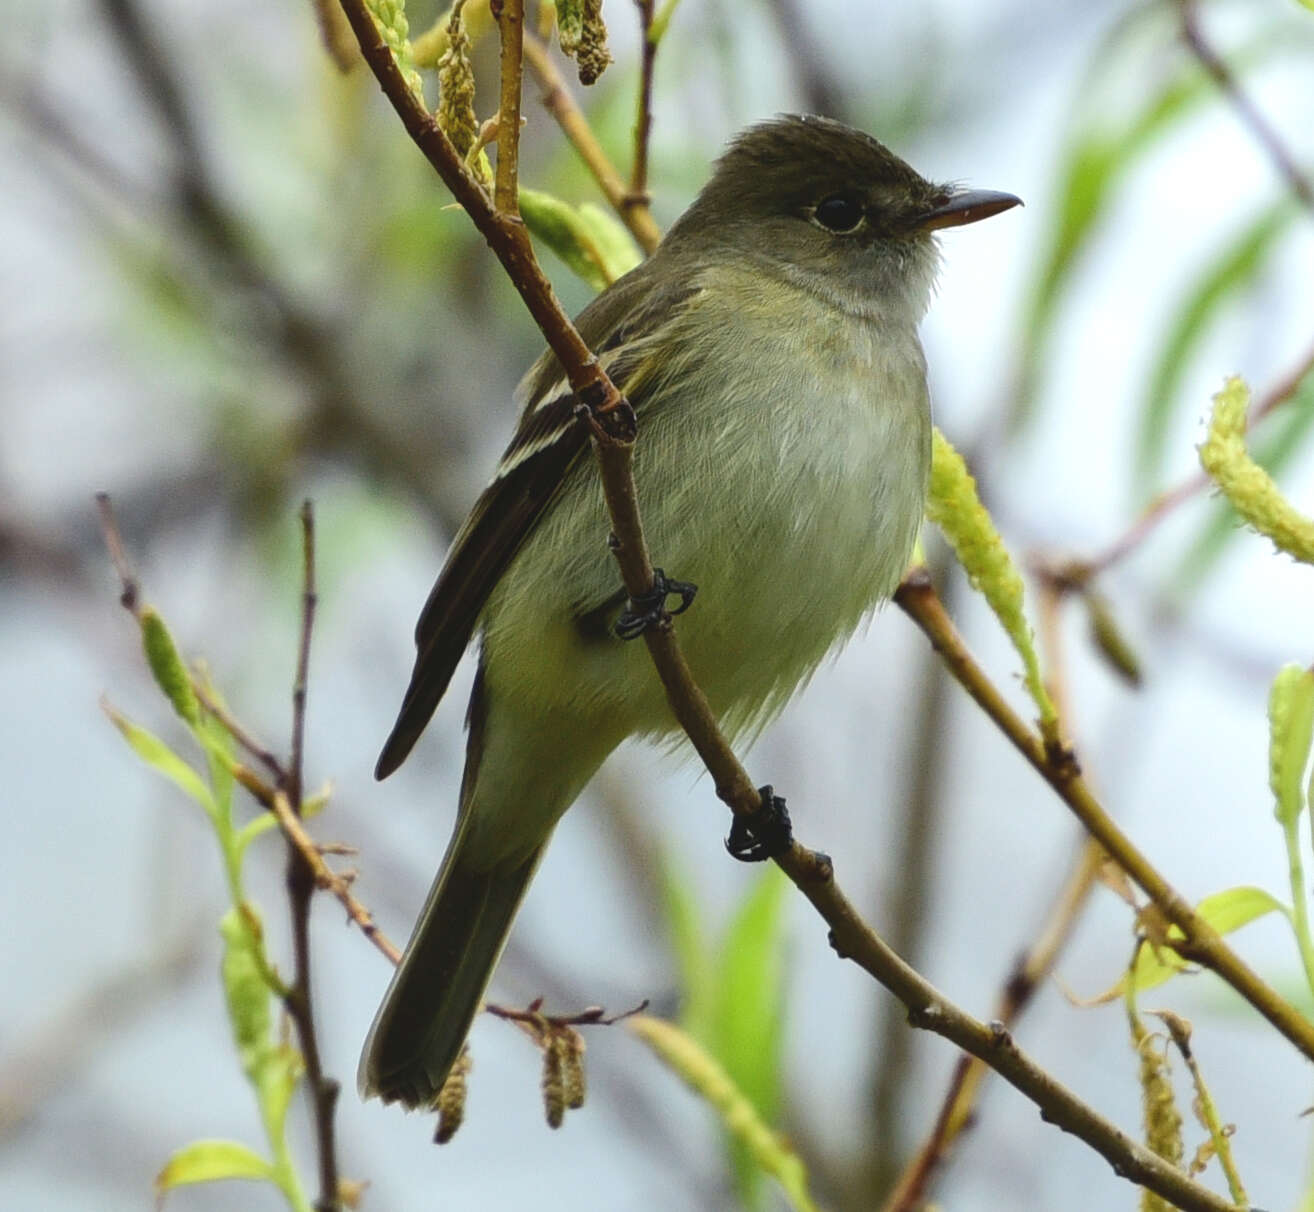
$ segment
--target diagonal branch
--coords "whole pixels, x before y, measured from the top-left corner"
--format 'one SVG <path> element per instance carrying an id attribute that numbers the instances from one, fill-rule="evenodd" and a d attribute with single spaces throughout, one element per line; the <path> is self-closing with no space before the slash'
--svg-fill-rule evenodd
<path id="1" fill-rule="evenodd" d="M 1148 860 L 1106 812 L 1083 779 L 1075 757 L 1070 751 L 1052 751 L 1014 712 L 974 660 L 942 606 L 923 568 L 911 571 L 896 592 L 895 601 L 931 641 L 951 673 L 1033 767 L 1047 781 L 1119 867 L 1134 881 L 1184 937 L 1171 944 L 1178 953 L 1218 974 L 1309 1059 L 1314 1060 L 1314 1025 L 1259 977 Z"/>
<path id="2" fill-rule="evenodd" d="M 1229 100 L 1240 119 L 1250 130 L 1303 206 L 1314 212 L 1314 182 L 1301 170 L 1280 136 L 1260 111 L 1249 95 L 1242 88 L 1229 66 L 1207 38 L 1200 23 L 1197 0 L 1178 0 L 1182 37 L 1188 47 Z"/>

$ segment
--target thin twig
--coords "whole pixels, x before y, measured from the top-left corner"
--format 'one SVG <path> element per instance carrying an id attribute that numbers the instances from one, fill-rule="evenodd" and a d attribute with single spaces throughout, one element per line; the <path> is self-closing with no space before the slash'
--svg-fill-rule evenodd
<path id="1" fill-rule="evenodd" d="M 654 253 L 661 239 L 661 230 L 653 219 L 649 205 L 631 199 L 627 187 L 597 139 L 588 121 L 551 57 L 545 44 L 531 33 L 526 31 L 523 48 L 526 62 L 543 91 L 541 102 L 557 122 L 613 208 L 647 255 Z"/>
<path id="2" fill-rule="evenodd" d="M 339 1082 L 325 1075 L 320 1054 L 312 993 L 312 957 L 309 933 L 310 906 L 316 883 L 314 868 L 300 847 L 289 844 L 285 880 L 289 898 L 295 973 L 283 1003 L 294 1025 L 305 1066 L 315 1125 L 319 1179 L 316 1212 L 340 1212 L 342 1207 L 336 1154 L 335 1109 L 340 1090 Z M 290 756 L 287 777 L 274 800 L 284 799 L 292 816 L 299 817 L 302 809 L 302 772 L 307 676 L 316 600 L 313 508 L 307 500 L 300 511 L 303 543 L 303 580 L 301 625 L 294 685 Z"/>
<path id="3" fill-rule="evenodd" d="M 208 713 L 213 715 L 239 746 L 262 763 L 280 786 L 286 784 L 289 776 L 282 763 L 274 753 L 260 742 L 236 720 L 229 710 L 214 697 L 206 683 L 193 672 L 190 676 L 194 691 Z"/>
<path id="4" fill-rule="evenodd" d="M 523 66 L 524 0 L 497 0 L 493 7 L 500 34 L 500 97 L 497 140 L 497 160 L 494 199 L 497 209 L 505 215 L 518 216 L 518 153 L 520 132 L 521 94 Z"/>
<path id="5" fill-rule="evenodd" d="M 143 607 L 139 583 L 130 565 L 109 494 L 100 491 L 94 496 L 105 545 L 121 582 L 120 603 L 140 621 Z M 281 784 L 288 777 L 282 764 L 269 748 L 257 741 L 215 698 L 205 680 L 189 669 L 188 676 L 193 690 L 207 711 L 216 718 L 240 746 L 262 763 Z"/>
<path id="6" fill-rule="evenodd" d="M 1070 587 L 1077 588 L 1122 559 L 1138 546 L 1161 521 L 1178 506 L 1211 486 L 1212 480 L 1202 471 L 1196 471 L 1173 487 L 1157 495 L 1124 533 L 1093 557 L 1071 562 L 1063 572 L 1062 578 L 1070 582 Z M 1291 370 L 1278 381 L 1252 408 L 1247 419 L 1247 428 L 1251 429 L 1295 395 L 1305 378 L 1314 372 L 1314 347 L 1311 347 Z"/>
<path id="7" fill-rule="evenodd" d="M 140 621 L 141 616 L 140 585 L 128 559 L 114 513 L 109 493 L 102 491 L 95 494 L 95 502 L 105 544 L 120 581 L 120 603 Z"/>
<path id="8" fill-rule="evenodd" d="M 645 997 L 640 1003 L 628 1010 L 609 1016 L 603 1007 L 591 1006 L 573 1014 L 563 1015 L 546 1015 L 541 1010 L 541 999 L 537 999 L 524 1009 L 507 1007 L 494 1003 L 484 1003 L 484 1011 L 503 1020 L 528 1025 L 540 1029 L 545 1025 L 552 1028 L 599 1025 L 609 1026 L 646 1011 L 649 1003 Z"/>
<path id="9" fill-rule="evenodd" d="M 1097 878 L 1104 856 L 1102 848 L 1090 838 L 1082 846 L 1076 863 L 1062 887 L 1041 934 L 1013 968 L 997 1000 L 991 1020 L 1009 1026 L 1015 1023 L 1031 1000 L 1068 938 Z M 965 1130 L 972 1125 L 982 1083 L 990 1071 L 988 1064 L 976 1056 L 962 1055 L 955 1066 L 932 1129 L 882 1205 L 882 1212 L 911 1212 L 924 1206 L 929 1183 Z"/>
<path id="10" fill-rule="evenodd" d="M 310 646 L 317 600 L 315 581 L 315 539 L 313 505 L 308 498 L 303 502 L 299 515 L 302 533 L 303 569 L 302 618 L 293 688 L 293 716 L 289 768 L 286 789 L 290 802 L 299 814 L 301 809 L 303 780 L 304 729 Z"/>
<path id="11" fill-rule="evenodd" d="M 1008 704 L 974 660 L 942 606 L 923 569 L 908 573 L 893 599 L 928 637 L 951 673 L 1033 767 L 1045 779 L 1126 874 L 1182 932 L 1184 939 L 1170 943 L 1183 957 L 1214 971 L 1307 1057 L 1314 1061 L 1314 1025 L 1263 981 L 1167 881 L 1115 823 L 1084 781 L 1074 754 L 1049 748 Z"/>
<path id="12" fill-rule="evenodd" d="M 1235 1212 L 1234 1206 L 1127 1136 L 1117 1126 L 1095 1112 L 1018 1048 L 1003 1024 L 978 1021 L 947 1000 L 864 923 L 831 878 L 828 859 L 813 870 L 795 863 L 799 848 L 796 842 L 794 851 L 778 861 L 831 926 L 831 944 L 840 955 L 851 958 L 908 1007 L 909 1025 L 934 1031 L 985 1062 L 1039 1107 L 1045 1120 L 1078 1137 L 1107 1160 L 1118 1175 L 1158 1193 L 1186 1212 Z"/>
<path id="13" fill-rule="evenodd" d="M 1281 138 L 1245 91 L 1225 61 L 1205 36 L 1200 22 L 1197 0 L 1179 0 L 1181 31 L 1185 43 L 1230 101 L 1238 116 L 1266 152 L 1299 201 L 1307 208 L 1314 212 L 1314 183 L 1300 168 Z"/>
<path id="14" fill-rule="evenodd" d="M 649 148 L 652 123 L 652 101 L 653 81 L 657 43 L 652 34 L 654 0 L 636 0 L 639 18 L 641 43 L 640 73 L 634 134 L 634 152 L 629 190 L 622 203 L 624 209 L 637 205 L 646 207 L 649 202 L 648 182 Z"/>
<path id="15" fill-rule="evenodd" d="M 632 598 L 652 588 L 652 570 L 640 524 L 631 465 L 636 427 L 633 411 L 617 392 L 559 306 L 536 261 L 522 225 L 510 223 L 493 209 L 445 136 L 409 90 L 362 0 L 341 0 L 365 58 L 407 130 L 497 254 L 562 365 L 578 399 L 581 418 L 590 424 L 613 532 L 613 547 L 627 591 Z M 1008 1080 L 1037 1102 L 1049 1119 L 1086 1140 L 1114 1165 L 1117 1172 L 1152 1188 L 1190 1212 L 1222 1212 L 1230 1206 L 1125 1136 L 1022 1055 L 1007 1036 L 952 1010 L 929 984 L 898 958 L 861 919 L 835 883 L 831 860 L 794 842 L 776 861 L 830 925 L 832 942 L 839 954 L 852 958 L 909 1005 L 912 1022 L 932 1027 L 972 1053 L 988 1058 Z M 649 628 L 644 637 L 674 713 L 713 777 L 718 796 L 740 814 L 752 814 L 762 808 L 762 798 L 727 744 L 703 695 L 690 676 L 671 628 Z"/>
<path id="16" fill-rule="evenodd" d="M 395 966 L 400 962 L 401 951 L 377 926 L 370 911 L 352 894 L 349 881 L 332 870 L 324 860 L 322 850 L 314 841 L 284 795 L 276 790 L 269 798 L 267 805 L 274 814 L 287 840 L 298 852 L 313 873 L 316 886 L 332 894 L 345 908 L 350 919 L 373 945 Z"/>

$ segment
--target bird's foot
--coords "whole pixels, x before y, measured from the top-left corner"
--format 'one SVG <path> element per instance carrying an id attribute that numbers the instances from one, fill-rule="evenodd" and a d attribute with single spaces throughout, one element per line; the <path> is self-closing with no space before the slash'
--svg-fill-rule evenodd
<path id="1" fill-rule="evenodd" d="M 668 579 L 661 568 L 653 568 L 653 588 L 646 593 L 628 599 L 628 605 L 614 623 L 614 632 L 620 638 L 626 640 L 635 639 L 651 628 L 666 626 L 671 616 L 683 613 L 692 604 L 698 587 L 691 583 Z M 681 599 L 676 607 L 668 610 L 665 602 L 673 594 Z"/>
<path id="2" fill-rule="evenodd" d="M 746 862 L 758 862 L 781 856 L 789 849 L 793 841 L 792 828 L 784 797 L 775 794 L 771 785 L 765 785 L 759 789 L 760 807 L 749 814 L 735 813 L 730 832 L 725 841 L 726 848 L 733 858 Z"/>

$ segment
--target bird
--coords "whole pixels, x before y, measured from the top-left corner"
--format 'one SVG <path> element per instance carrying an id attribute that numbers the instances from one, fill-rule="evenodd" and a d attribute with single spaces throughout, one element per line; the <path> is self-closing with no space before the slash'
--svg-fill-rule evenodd
<path id="1" fill-rule="evenodd" d="M 646 261 L 605 288 L 576 318 L 578 330 L 638 417 L 633 472 L 649 547 L 664 568 L 653 602 L 629 602 L 607 544 L 608 518 L 586 427 L 559 361 L 546 351 L 525 376 L 520 421 L 491 482 L 458 532 L 415 628 L 415 669 L 374 773 L 386 779 L 412 751 L 470 643 L 479 645 L 456 825 L 444 858 L 367 1038 L 357 1075 L 360 1093 L 413 1108 L 432 1107 L 462 1049 L 519 907 L 557 823 L 611 752 L 627 737 L 670 738 L 678 729 L 644 645 L 631 642 L 676 594 L 677 636 L 695 680 L 730 736 L 752 737 L 897 586 L 911 554 L 924 512 L 932 442 L 927 367 L 917 329 L 930 301 L 939 261 L 936 231 L 990 217 L 1020 203 L 1013 195 L 931 183 L 868 133 L 813 115 L 781 115 L 745 129 L 729 143 L 705 186 Z"/>

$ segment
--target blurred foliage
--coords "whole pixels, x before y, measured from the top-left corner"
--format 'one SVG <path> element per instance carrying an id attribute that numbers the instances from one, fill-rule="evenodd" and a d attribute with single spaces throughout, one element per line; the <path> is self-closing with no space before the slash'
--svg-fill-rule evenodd
<path id="1" fill-rule="evenodd" d="M 724 1070 L 727 1079 L 765 1125 L 774 1122 L 780 1110 L 785 978 L 782 909 L 789 882 L 780 870 L 771 866 L 755 881 L 719 941 L 709 941 L 697 896 L 686 875 L 672 862 L 663 863 L 668 925 L 679 970 L 682 995 L 681 1025 Z M 746 1208 L 762 1207 L 761 1160 L 733 1123 L 726 1123 L 726 1138 L 737 1186 Z"/>
<path id="2" fill-rule="evenodd" d="M 1018 429 L 1033 419 L 1045 365 L 1063 303 L 1090 248 L 1116 206 L 1120 190 L 1143 163 L 1203 108 L 1225 104 L 1216 84 L 1180 43 L 1176 4 L 1136 5 L 1110 32 L 1091 59 L 1076 89 L 1070 132 L 1058 157 L 1055 216 L 1049 235 L 1044 238 L 1025 310 L 1010 423 Z M 1262 266 L 1262 256 L 1282 233 L 1285 215 L 1283 208 L 1226 248 L 1213 272 L 1207 272 L 1183 301 L 1151 381 L 1171 390 L 1180 381 L 1181 365 L 1194 349 L 1199 328 L 1224 301 L 1235 301 Z M 1314 30 L 1279 9 L 1263 17 L 1268 25 L 1228 55 L 1230 67 L 1240 77 L 1284 54 L 1307 52 L 1314 44 Z M 1164 415 L 1172 403 L 1151 395 L 1153 407 L 1145 410 L 1137 470 L 1148 475 L 1151 454 L 1159 454 Z M 1130 103 L 1121 94 L 1129 77 L 1142 79 L 1150 86 Z M 1129 74 L 1127 65 L 1149 56 L 1151 69 Z"/>

